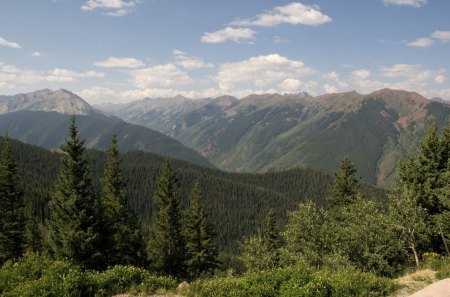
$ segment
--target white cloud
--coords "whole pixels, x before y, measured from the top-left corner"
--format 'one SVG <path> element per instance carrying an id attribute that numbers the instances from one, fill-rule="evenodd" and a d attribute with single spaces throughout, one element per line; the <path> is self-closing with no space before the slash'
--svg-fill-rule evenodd
<path id="1" fill-rule="evenodd" d="M 314 73 L 314 70 L 306 66 L 302 61 L 296 60 L 291 60 L 278 54 L 273 54 L 269 55 L 252 57 L 246 60 L 230 63 L 221 64 L 219 71 L 214 79 L 219 83 L 219 88 L 227 92 L 233 91 L 239 88 L 249 88 L 253 89 L 258 88 L 273 88 L 287 79 L 296 79 Z"/>
<path id="2" fill-rule="evenodd" d="M 284 80 L 278 85 L 282 93 L 290 93 L 302 91 L 301 88 L 303 84 L 302 83 L 300 80 L 291 78 L 288 78 Z"/>
<path id="3" fill-rule="evenodd" d="M 365 69 L 360 69 L 352 72 L 352 76 L 353 76 L 358 79 L 364 79 L 368 78 L 371 74 L 371 72 L 369 70 Z"/>
<path id="4" fill-rule="evenodd" d="M 434 82 L 438 84 L 442 84 L 446 81 L 446 77 L 444 75 L 440 74 L 438 75 L 434 78 Z"/>
<path id="5" fill-rule="evenodd" d="M 118 67 L 123 68 L 134 68 L 143 67 L 144 63 L 140 60 L 133 58 L 125 58 L 109 57 L 107 60 L 103 61 L 95 62 L 94 65 L 96 66 L 108 68 Z"/>
<path id="6" fill-rule="evenodd" d="M 322 76 L 328 79 L 330 79 L 334 81 L 339 87 L 344 88 L 348 87 L 348 83 L 341 79 L 339 74 L 335 71 L 331 71 L 333 72 L 326 73 Z"/>
<path id="7" fill-rule="evenodd" d="M 21 48 L 21 45 L 15 42 L 9 41 L 1 37 L 0 38 L 0 46 L 3 46 L 13 48 Z"/>
<path id="8" fill-rule="evenodd" d="M 384 4 L 387 5 L 399 5 L 397 6 L 403 5 L 407 6 L 420 7 L 423 5 L 427 4 L 427 0 L 383 0 Z"/>
<path id="9" fill-rule="evenodd" d="M 337 88 L 333 86 L 326 84 L 325 83 L 324 88 L 326 93 L 328 94 L 337 93 Z"/>
<path id="10" fill-rule="evenodd" d="M 286 23 L 289 24 L 296 25 L 300 24 L 313 26 L 331 22 L 332 18 L 322 13 L 319 6 L 315 5 L 306 5 L 298 2 L 294 2 L 283 6 L 279 6 L 265 13 L 257 15 L 255 18 L 251 19 L 236 20 L 232 22 L 233 25 L 248 26 L 254 26 L 271 27 Z"/>
<path id="11" fill-rule="evenodd" d="M 163 65 L 158 65 L 142 69 L 132 70 L 126 71 L 131 77 L 131 82 L 137 87 L 142 89 L 154 87 L 169 87 L 177 85 L 183 85 L 192 82 L 192 80 L 187 73 L 183 71 L 176 66 L 172 64 L 167 64 Z"/>
<path id="12" fill-rule="evenodd" d="M 89 102 L 91 104 L 96 104 L 106 102 L 114 102 L 119 101 L 119 102 L 123 101 L 123 99 L 120 95 L 120 93 L 116 92 L 111 89 L 101 86 L 94 86 L 89 88 L 81 90 L 82 91 L 77 92 L 78 95 Z"/>
<path id="13" fill-rule="evenodd" d="M 127 14 L 133 10 L 139 1 L 135 0 L 126 1 L 120 0 L 87 0 L 81 7 L 82 10 L 87 11 L 92 11 L 96 9 L 101 9 L 107 11 L 105 15 L 119 17 Z"/>
<path id="14" fill-rule="evenodd" d="M 434 40 L 430 38 L 419 38 L 411 42 L 407 43 L 407 46 L 415 47 L 419 47 L 423 48 L 425 47 L 429 47 L 434 44 Z"/>
<path id="15" fill-rule="evenodd" d="M 41 53 L 36 51 L 37 52 L 33 52 L 31 55 L 34 57 L 40 57 L 43 55 Z"/>
<path id="16" fill-rule="evenodd" d="M 277 35 L 277 36 L 274 37 L 273 42 L 275 44 L 279 44 L 288 42 L 288 40 L 283 38 L 282 37 Z"/>
<path id="17" fill-rule="evenodd" d="M 247 28 L 239 28 L 225 27 L 227 28 L 213 32 L 205 32 L 201 38 L 201 41 L 205 43 L 221 43 L 226 41 L 241 42 L 252 42 L 255 38 L 254 36 L 256 32 L 251 29 Z"/>
<path id="18" fill-rule="evenodd" d="M 422 76 L 429 76 L 429 71 L 424 70 L 421 64 L 396 64 L 396 65 L 389 67 L 383 67 L 381 73 L 382 76 L 389 78 L 409 78 L 416 77 L 418 73 L 423 73 Z"/>
<path id="19" fill-rule="evenodd" d="M 48 71 L 40 71 L 25 69 L 15 67 L 17 66 L 0 63 L 0 82 L 11 84 L 16 84 L 20 85 L 23 84 L 28 85 L 40 83 L 45 82 L 74 82 L 84 78 L 100 78 L 105 76 L 106 74 L 94 71 L 78 72 L 65 69 L 58 68 Z"/>
<path id="20" fill-rule="evenodd" d="M 422 64 L 396 64 L 396 65 L 381 68 L 380 75 L 381 78 L 387 78 L 387 80 L 380 80 L 376 81 L 364 80 L 356 81 L 354 84 L 366 90 L 370 89 L 371 91 L 386 87 L 396 89 L 400 89 L 412 91 L 416 91 L 425 95 L 432 93 L 430 86 L 433 83 L 443 82 L 444 78 L 445 69 L 432 70 L 424 68 Z"/>
<path id="21" fill-rule="evenodd" d="M 438 39 L 439 40 L 443 42 L 447 42 L 450 41 L 450 31 L 436 31 L 432 33 L 432 38 Z"/>
<path id="22" fill-rule="evenodd" d="M 175 49 L 172 53 L 173 53 L 175 60 L 176 64 L 186 69 L 191 69 L 208 68 L 213 67 L 213 64 L 209 63 L 205 63 L 202 58 L 192 57 L 188 56 L 185 52 Z"/>
<path id="23" fill-rule="evenodd" d="M 105 76 L 105 74 L 103 73 L 98 72 L 94 71 L 81 72 L 75 72 L 70 70 L 64 69 L 56 68 L 52 70 L 43 75 L 43 77 L 39 80 L 42 80 L 52 82 L 71 82 L 76 81 L 80 78 L 100 78 Z"/>

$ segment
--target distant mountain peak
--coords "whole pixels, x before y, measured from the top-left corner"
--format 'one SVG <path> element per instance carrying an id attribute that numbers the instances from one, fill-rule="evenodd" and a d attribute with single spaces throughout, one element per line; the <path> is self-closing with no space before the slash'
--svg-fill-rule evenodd
<path id="1" fill-rule="evenodd" d="M 65 89 L 61 89 L 54 91 L 50 89 L 44 89 L 23 94 L 19 94 L 11 96 L 0 96 L 0 114 L 24 110 L 55 112 L 66 114 L 88 115 L 94 112 L 93 106 L 91 106 L 79 96 Z"/>

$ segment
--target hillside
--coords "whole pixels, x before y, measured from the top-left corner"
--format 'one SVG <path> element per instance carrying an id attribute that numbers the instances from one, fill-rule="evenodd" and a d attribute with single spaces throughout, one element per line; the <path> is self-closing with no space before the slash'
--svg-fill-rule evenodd
<path id="1" fill-rule="evenodd" d="M 173 158 L 184 160 L 205 166 L 213 166 L 204 157 L 194 150 L 185 146 L 178 141 L 161 133 L 151 129 L 127 123 L 120 119 L 113 116 L 106 115 L 96 110 L 81 98 L 71 92 L 64 90 L 53 91 L 46 89 L 30 93 L 11 96 L 0 96 L 0 131 L 7 131 L 12 137 L 28 143 L 48 148 L 57 148 L 63 143 L 66 136 L 71 114 L 76 115 L 81 135 L 86 141 L 86 147 L 104 149 L 108 145 L 113 132 L 117 133 L 120 149 L 124 151 L 137 150 L 147 151 Z"/>
<path id="2" fill-rule="evenodd" d="M 296 169 L 277 173 L 255 174 L 248 174 L 228 173 L 216 169 L 201 167 L 184 161 L 172 160 L 173 166 L 177 173 L 181 188 L 181 203 L 186 205 L 191 188 L 195 181 L 199 181 L 204 194 L 205 206 L 210 215 L 210 219 L 218 232 L 217 241 L 221 249 L 228 251 L 237 251 L 237 242 L 242 236 L 254 233 L 270 208 L 274 208 L 282 223 L 286 222 L 287 218 L 286 210 L 294 210 L 300 202 L 309 198 L 324 206 L 326 191 L 332 180 L 331 176 L 323 173 L 307 169 Z M 19 171 L 24 189 L 28 207 L 42 220 L 48 215 L 47 204 L 59 166 L 59 153 L 23 143 L 18 141 L 13 141 L 13 153 L 19 165 Z M 161 172 L 163 160 L 161 156 L 149 153 L 134 151 L 122 154 L 122 167 L 128 183 L 127 191 L 130 205 L 146 223 L 150 222 L 153 206 L 152 197 L 156 190 L 156 181 Z M 95 185 L 99 190 L 99 181 L 104 169 L 105 155 L 102 151 L 88 150 L 88 158 L 91 164 Z M 383 199 L 385 192 L 364 184 L 363 189 L 368 196 Z"/>
<path id="3" fill-rule="evenodd" d="M 113 114 L 128 121 L 156 129 L 166 134 L 174 136 L 184 144 L 197 150 L 219 168 L 232 171 L 249 172 L 264 172 L 272 170 L 299 167 L 309 167 L 329 172 L 337 170 L 341 158 L 350 155 L 364 180 L 379 185 L 388 185 L 394 178 L 398 161 L 404 158 L 407 152 L 414 152 L 427 124 L 435 120 L 440 125 L 446 125 L 450 112 L 450 105 L 426 99 L 418 93 L 384 89 L 365 95 L 354 92 L 334 94 L 313 97 L 306 94 L 290 95 L 267 94 L 263 95 L 251 95 L 239 100 L 233 100 L 224 105 L 215 104 L 215 112 L 204 113 L 205 106 L 209 106 L 215 100 L 209 99 L 207 105 L 202 105 L 200 101 L 184 99 L 176 104 L 166 105 L 160 108 L 158 114 L 166 114 L 164 127 L 155 124 L 155 111 L 151 109 L 139 109 L 140 102 L 131 103 L 115 110 Z M 172 99 L 154 99 L 153 102 L 176 102 Z M 133 113 L 126 113 L 133 106 Z M 193 109 L 192 104 L 199 106 Z"/>

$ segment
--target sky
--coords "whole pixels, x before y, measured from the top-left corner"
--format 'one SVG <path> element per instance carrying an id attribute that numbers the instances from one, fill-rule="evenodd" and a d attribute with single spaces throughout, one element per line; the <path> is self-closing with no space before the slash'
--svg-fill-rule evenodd
<path id="1" fill-rule="evenodd" d="M 217 97 L 223 95 L 232 95 L 241 98 L 252 93 L 297 93 L 305 91 L 313 95 L 351 91 L 366 94 L 385 87 L 417 92 L 429 98 L 437 97 L 450 100 L 450 0 L 306 0 L 294 1 L 252 0 L 0 0 L 0 94 L 7 95 L 30 92 L 40 89 L 67 89 L 77 94 L 91 104 L 128 102 L 146 97 L 170 97 L 181 95 L 192 98 Z"/>

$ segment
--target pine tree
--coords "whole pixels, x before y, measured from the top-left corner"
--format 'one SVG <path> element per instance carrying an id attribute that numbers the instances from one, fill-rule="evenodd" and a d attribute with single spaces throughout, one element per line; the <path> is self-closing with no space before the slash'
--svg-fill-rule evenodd
<path id="1" fill-rule="evenodd" d="M 327 198 L 329 205 L 331 209 L 342 206 L 346 206 L 350 205 L 356 201 L 358 197 L 359 193 L 359 180 L 355 177 L 356 169 L 347 157 L 342 160 L 341 164 L 340 171 L 334 174 L 335 176 L 334 182 L 328 192 Z"/>
<path id="2" fill-rule="evenodd" d="M 281 246 L 281 238 L 277 221 L 274 210 L 270 209 L 264 221 L 262 230 L 263 242 L 267 247 L 269 252 L 273 254 L 272 262 L 274 267 L 278 266 L 280 259 L 279 249 Z"/>
<path id="3" fill-rule="evenodd" d="M 105 248 L 103 223 L 103 214 L 99 197 L 93 190 L 88 163 L 85 157 L 84 141 L 79 138 L 74 116 L 72 116 L 69 132 L 69 136 L 62 148 L 63 154 L 60 170 L 49 206 L 50 213 L 49 228 L 49 245 L 56 258 L 66 259 L 87 269 L 103 269 L 104 261 L 103 252 Z"/>
<path id="4" fill-rule="evenodd" d="M 449 153 L 450 143 L 450 128 L 448 127 L 443 129 L 442 137 L 439 135 L 436 123 L 434 123 L 428 127 L 424 138 L 421 143 L 420 150 L 417 156 L 409 158 L 402 162 L 399 170 L 400 184 L 403 187 L 412 195 L 419 206 L 425 209 L 426 213 L 426 220 L 428 227 L 432 230 L 430 247 L 432 251 L 440 252 L 444 250 L 450 255 L 445 232 L 447 216 L 449 209 L 446 205 L 446 198 L 448 189 L 449 175 L 446 171 L 449 171 L 450 157 Z"/>
<path id="5" fill-rule="evenodd" d="M 126 182 L 120 167 L 119 153 L 116 135 L 113 133 L 110 147 L 108 151 L 107 163 L 103 179 L 102 200 L 105 217 L 107 232 L 108 251 L 107 264 L 114 265 L 120 264 L 125 265 L 130 264 L 135 265 L 139 265 L 143 263 L 145 251 L 145 247 L 143 243 L 140 225 L 135 213 L 128 207 L 128 200 L 125 192 Z"/>
<path id="6" fill-rule="evenodd" d="M 186 221 L 186 226 L 184 231 L 186 240 L 187 258 L 188 256 L 187 263 L 186 261 L 189 277 L 192 279 L 196 278 L 202 275 L 211 275 L 213 272 L 219 265 L 217 258 L 218 254 L 217 248 L 213 240 L 213 232 L 212 227 L 207 221 L 207 216 L 202 203 L 202 193 L 199 184 L 196 183 L 191 193 L 190 206 Z"/>
<path id="7" fill-rule="evenodd" d="M 181 213 L 178 198 L 178 192 L 179 188 L 178 181 L 171 168 L 169 160 L 165 160 L 162 174 L 158 181 L 157 191 L 154 198 L 157 209 L 152 218 L 151 231 L 148 247 L 148 252 L 151 265 L 155 270 L 164 275 L 170 275 L 176 277 L 184 277 L 186 273 L 185 265 L 186 255 L 185 240 L 182 231 Z"/>
<path id="8" fill-rule="evenodd" d="M 24 209 L 24 200 L 23 195 L 18 185 L 18 180 L 16 163 L 12 156 L 10 140 L 7 133 L 4 138 L 2 151 L 0 157 L 0 239 L 0 264 L 9 259 L 17 259 L 23 254 L 25 247 L 25 227 L 26 225 Z"/>

